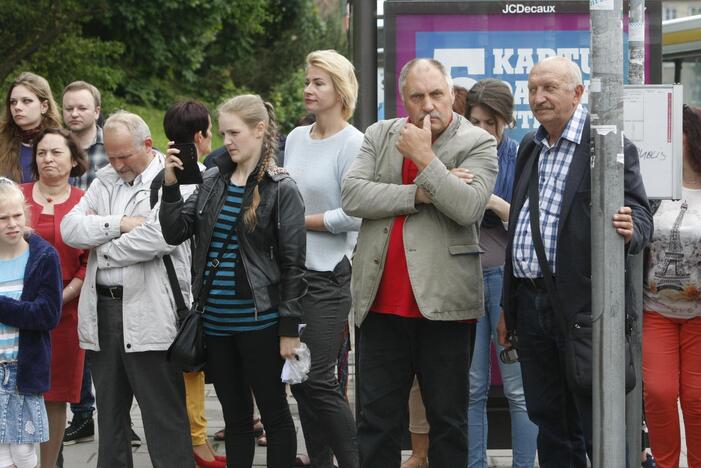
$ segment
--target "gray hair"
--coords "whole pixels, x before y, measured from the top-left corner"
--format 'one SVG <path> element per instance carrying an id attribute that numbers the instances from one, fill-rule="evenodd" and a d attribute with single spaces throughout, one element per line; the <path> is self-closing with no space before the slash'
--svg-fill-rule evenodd
<path id="1" fill-rule="evenodd" d="M 399 80 L 399 89 L 403 99 L 404 97 L 404 89 L 408 75 L 415 66 L 421 63 L 425 63 L 433 66 L 442 74 L 451 90 L 453 89 L 453 82 L 451 77 L 442 63 L 438 60 L 427 58 L 414 58 L 405 64 L 400 71 Z"/>
<path id="2" fill-rule="evenodd" d="M 581 71 L 578 65 L 566 57 L 560 56 L 550 56 L 538 62 L 533 68 L 540 66 L 541 64 L 556 63 L 563 65 L 565 68 L 565 79 L 568 85 L 573 89 L 579 85 L 583 85 L 583 80 Z"/>
<path id="3" fill-rule="evenodd" d="M 115 129 L 119 127 L 124 128 L 133 137 L 134 143 L 134 147 L 137 148 L 143 145 L 145 140 L 151 137 L 151 133 L 149 128 L 145 121 L 138 115 L 124 110 L 119 110 L 114 113 L 105 121 L 103 129 L 108 130 Z"/>

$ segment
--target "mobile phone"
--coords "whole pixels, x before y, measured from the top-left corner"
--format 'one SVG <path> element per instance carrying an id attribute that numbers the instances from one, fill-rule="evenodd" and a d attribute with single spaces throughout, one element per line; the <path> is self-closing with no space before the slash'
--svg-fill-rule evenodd
<path id="1" fill-rule="evenodd" d="M 179 184 L 199 184 L 203 181 L 198 163 L 197 150 L 194 143 L 174 143 L 171 147 L 176 148 L 181 152 L 177 155 L 183 164 L 183 169 L 175 171 L 176 178 Z"/>

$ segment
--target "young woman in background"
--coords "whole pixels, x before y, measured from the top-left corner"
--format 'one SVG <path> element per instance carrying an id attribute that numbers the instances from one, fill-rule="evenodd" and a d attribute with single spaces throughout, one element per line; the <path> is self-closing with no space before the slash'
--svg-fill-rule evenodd
<path id="1" fill-rule="evenodd" d="M 31 168 L 32 158 L 32 145 L 36 136 L 45 128 L 60 128 L 62 124 L 60 115 L 47 80 L 40 76 L 29 72 L 24 72 L 12 83 L 6 96 L 4 110 L 0 120 L 0 176 L 8 177 L 18 183 L 24 183 L 36 180 Z"/>

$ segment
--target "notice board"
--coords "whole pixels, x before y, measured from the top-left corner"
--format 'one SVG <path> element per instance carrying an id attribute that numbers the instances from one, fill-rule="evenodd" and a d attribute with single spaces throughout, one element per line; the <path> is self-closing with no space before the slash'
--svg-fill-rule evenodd
<path id="1" fill-rule="evenodd" d="M 682 85 L 625 85 L 624 90 L 624 133 L 638 148 L 642 176 L 647 194 L 650 199 L 680 199 L 682 187 L 682 108 L 683 104 Z"/>

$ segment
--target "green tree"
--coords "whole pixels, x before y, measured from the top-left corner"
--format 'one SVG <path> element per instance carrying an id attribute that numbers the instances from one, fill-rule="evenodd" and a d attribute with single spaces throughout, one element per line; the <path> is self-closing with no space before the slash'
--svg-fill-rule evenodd
<path id="1" fill-rule="evenodd" d="M 233 24 L 225 21 L 223 29 L 208 49 L 201 77 L 207 84 L 204 88 L 208 90 L 208 99 L 213 102 L 225 96 L 247 91 L 256 92 L 275 105 L 282 130 L 288 131 L 305 112 L 302 99 L 304 59 L 312 50 L 334 48 L 345 54 L 347 50 L 347 43 L 340 17 L 335 16 L 325 20 L 321 18 L 313 0 L 266 0 L 266 18 L 257 30 L 250 30 L 244 33 Z M 229 44 L 238 44 L 237 48 L 232 49 Z"/>
<path id="2" fill-rule="evenodd" d="M 42 0 L 34 2 L 21 2 L 0 0 L 0 9 L 3 13 L 3 26 L 0 30 L 0 56 L 4 57 L 0 65 L 0 81 L 3 91 L 21 71 L 30 70 L 43 76 L 48 79 L 57 98 L 64 85 L 73 80 L 82 79 L 89 81 L 107 92 L 114 90 L 123 75 L 122 70 L 114 66 L 114 62 L 123 53 L 123 44 L 102 41 L 98 38 L 83 36 L 82 24 L 94 15 L 99 14 L 105 7 L 105 3 L 97 1 L 90 4 L 78 1 L 65 1 L 57 2 Z"/>
<path id="3" fill-rule="evenodd" d="M 94 17 L 85 31 L 107 41 L 116 41 L 125 45 L 125 51 L 120 64 L 126 75 L 117 91 L 127 100 L 145 104 L 165 105 L 181 92 L 198 88 L 199 75 L 207 47 L 214 41 L 222 30 L 225 21 L 233 25 L 245 35 L 257 31 L 265 16 L 265 0 L 238 0 L 234 2 L 227 0 L 151 0 L 147 2 L 136 0 L 113 0 L 104 15 Z M 236 43 L 228 45 L 231 49 L 237 47 Z"/>
<path id="4" fill-rule="evenodd" d="M 96 85 L 103 93 L 105 110 L 135 104 L 163 109 L 178 98 L 195 98 L 214 105 L 231 95 L 246 92 L 254 92 L 275 103 L 284 128 L 289 129 L 304 111 L 301 96 L 304 62 L 307 52 L 322 48 L 335 48 L 343 53 L 346 49 L 346 40 L 338 14 L 328 19 L 321 18 L 313 0 L 151 0 L 147 2 L 139 0 L 52 0 L 0 0 L 3 22 L 0 32 L 0 81 L 5 87 L 21 71 L 30 70 L 47 77 L 56 95 L 70 80 L 83 79 Z"/>

